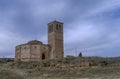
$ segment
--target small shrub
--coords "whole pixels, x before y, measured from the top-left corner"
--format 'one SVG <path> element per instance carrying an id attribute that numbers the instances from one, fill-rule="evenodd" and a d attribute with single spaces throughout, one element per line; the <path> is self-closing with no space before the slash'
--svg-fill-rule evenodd
<path id="1" fill-rule="evenodd" d="M 82 58 L 82 52 L 80 52 L 79 55 L 80 58 Z"/>

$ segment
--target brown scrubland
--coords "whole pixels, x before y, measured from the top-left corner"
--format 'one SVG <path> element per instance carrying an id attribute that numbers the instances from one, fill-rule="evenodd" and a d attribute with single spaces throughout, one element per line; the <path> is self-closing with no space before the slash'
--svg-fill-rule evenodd
<path id="1" fill-rule="evenodd" d="M 120 79 L 120 57 L 105 57 L 107 58 L 99 57 L 67 57 L 63 59 L 45 60 L 44 60 L 37 62 L 25 62 L 17 61 L 19 62 L 14 62 L 14 59 L 10 58 L 1 58 L 0 61 L 0 79 Z"/>

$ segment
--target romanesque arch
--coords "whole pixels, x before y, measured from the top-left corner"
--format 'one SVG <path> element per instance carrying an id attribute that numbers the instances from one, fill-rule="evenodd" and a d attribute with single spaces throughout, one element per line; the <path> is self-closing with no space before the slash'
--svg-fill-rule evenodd
<path id="1" fill-rule="evenodd" d="M 45 53 L 42 53 L 42 60 L 46 59 Z"/>

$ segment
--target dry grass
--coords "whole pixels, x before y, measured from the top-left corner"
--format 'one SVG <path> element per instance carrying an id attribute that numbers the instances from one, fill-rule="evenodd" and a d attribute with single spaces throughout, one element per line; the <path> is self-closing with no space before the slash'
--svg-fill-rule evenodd
<path id="1" fill-rule="evenodd" d="M 119 57 L 115 58 L 109 58 L 91 57 L 87 57 L 85 58 L 69 58 L 57 60 L 47 60 L 39 62 L 23 62 L 15 63 L 12 61 L 8 62 L 8 60 L 3 62 L 0 62 L 0 79 L 120 79 L 120 59 Z M 89 67 L 88 66 L 80 67 L 72 67 L 68 66 L 71 64 L 74 65 L 82 63 L 87 63 L 85 62 L 89 62 L 91 63 Z M 59 65 L 56 68 L 55 66 L 51 67 L 49 66 L 52 64 L 57 65 L 57 64 L 61 64 L 65 67 L 59 67 Z"/>

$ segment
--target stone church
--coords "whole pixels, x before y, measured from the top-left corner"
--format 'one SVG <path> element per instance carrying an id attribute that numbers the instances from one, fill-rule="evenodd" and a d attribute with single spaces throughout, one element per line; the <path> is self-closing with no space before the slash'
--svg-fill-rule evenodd
<path id="1" fill-rule="evenodd" d="M 38 61 L 46 59 L 59 59 L 64 57 L 64 53 L 63 38 L 63 23 L 57 21 L 53 21 L 53 22 L 48 23 L 48 44 L 43 44 L 41 41 L 35 40 L 28 41 L 28 43 L 23 44 L 16 46 L 15 51 L 15 61 Z"/>

